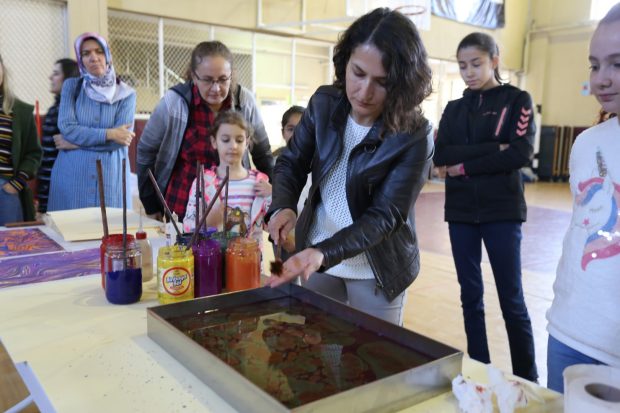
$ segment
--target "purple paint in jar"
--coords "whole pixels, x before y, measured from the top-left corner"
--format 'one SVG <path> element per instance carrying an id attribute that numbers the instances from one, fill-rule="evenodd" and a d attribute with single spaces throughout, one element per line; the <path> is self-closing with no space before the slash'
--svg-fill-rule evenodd
<path id="1" fill-rule="evenodd" d="M 126 253 L 124 255 L 122 243 L 118 244 L 111 244 L 107 245 L 105 253 L 105 289 L 106 299 L 113 304 L 130 304 L 140 301 L 142 290 L 141 251 L 134 239 L 130 241 L 128 236 Z"/>
<path id="2" fill-rule="evenodd" d="M 194 295 L 196 298 L 211 295 L 220 294 L 222 290 L 222 260 L 221 247 L 219 242 L 213 239 L 202 239 L 194 244 L 192 248 L 194 257 Z"/>

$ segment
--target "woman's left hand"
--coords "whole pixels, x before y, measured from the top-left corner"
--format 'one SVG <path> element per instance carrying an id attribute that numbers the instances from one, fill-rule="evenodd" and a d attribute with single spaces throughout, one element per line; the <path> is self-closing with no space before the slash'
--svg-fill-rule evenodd
<path id="1" fill-rule="evenodd" d="M 465 174 L 464 172 L 464 168 L 462 163 L 458 163 L 460 164 L 449 166 L 448 166 L 446 170 L 447 174 L 451 177 L 455 177 L 460 176 Z"/>
<path id="2" fill-rule="evenodd" d="M 260 181 L 255 184 L 255 195 L 263 197 L 267 197 L 271 196 L 272 192 L 272 185 L 267 181 Z"/>
<path id="3" fill-rule="evenodd" d="M 266 284 L 273 288 L 291 281 L 301 274 L 307 282 L 312 273 L 316 272 L 322 265 L 324 256 L 320 250 L 315 248 L 307 248 L 285 261 L 283 265 L 283 270 L 281 275 L 271 275 Z"/>
<path id="4" fill-rule="evenodd" d="M 53 136 L 56 148 L 59 150 L 70 150 L 77 149 L 80 147 L 67 141 L 64 138 L 61 134 L 57 134 Z"/>

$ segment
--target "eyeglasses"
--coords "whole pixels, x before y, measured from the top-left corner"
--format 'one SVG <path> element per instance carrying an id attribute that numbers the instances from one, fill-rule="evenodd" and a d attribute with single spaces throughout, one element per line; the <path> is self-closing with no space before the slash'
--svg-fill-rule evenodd
<path id="1" fill-rule="evenodd" d="M 206 78 L 204 79 L 200 78 L 196 72 L 194 72 L 194 74 L 196 78 L 196 80 L 201 82 L 209 89 L 213 87 L 216 84 L 221 88 L 227 85 L 231 80 L 232 76 L 225 77 L 221 77 L 218 79 Z"/>

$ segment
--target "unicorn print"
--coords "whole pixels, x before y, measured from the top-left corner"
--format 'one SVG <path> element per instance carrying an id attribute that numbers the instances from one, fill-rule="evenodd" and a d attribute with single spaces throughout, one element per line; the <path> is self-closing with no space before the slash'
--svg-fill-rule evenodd
<path id="1" fill-rule="evenodd" d="M 585 243 L 580 267 L 585 271 L 588 264 L 593 260 L 608 258 L 620 254 L 620 185 L 614 183 L 608 173 L 599 149 L 597 157 L 599 176 L 588 179 L 578 184 L 579 193 L 576 198 L 574 225 L 584 228 L 588 236 Z"/>

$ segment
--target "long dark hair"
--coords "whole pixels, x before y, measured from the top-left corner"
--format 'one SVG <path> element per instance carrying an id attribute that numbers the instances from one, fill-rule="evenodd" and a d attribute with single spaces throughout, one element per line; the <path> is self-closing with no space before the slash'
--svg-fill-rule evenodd
<path id="1" fill-rule="evenodd" d="M 335 86 L 345 91 L 346 79 L 346 68 L 353 50 L 361 45 L 370 44 L 377 48 L 382 54 L 382 63 L 387 75 L 386 82 L 387 96 L 382 116 L 385 130 L 392 133 L 403 132 L 413 132 L 425 122 L 421 112 L 421 102 L 432 92 L 431 79 L 432 73 L 427 60 L 427 53 L 417 29 L 410 19 L 398 12 L 385 8 L 379 8 L 359 18 L 343 33 L 334 49 L 333 61 L 335 68 Z"/>
<path id="2" fill-rule="evenodd" d="M 80 76 L 78 64 L 75 60 L 67 58 L 63 58 L 56 61 L 55 63 L 60 65 L 64 80 L 74 77 L 78 77 Z"/>
<path id="3" fill-rule="evenodd" d="M 483 52 L 488 54 L 491 60 L 495 57 L 499 55 L 499 49 L 493 37 L 485 33 L 475 32 L 464 37 L 458 45 L 457 50 L 457 55 L 461 49 L 469 47 L 474 47 Z M 503 83 L 498 67 L 494 68 L 494 78 L 499 84 Z"/>
<path id="4" fill-rule="evenodd" d="M 301 106 L 295 105 L 294 105 L 285 111 L 282 117 L 281 122 L 282 129 L 284 129 L 292 115 L 297 114 L 303 115 L 305 108 Z"/>

